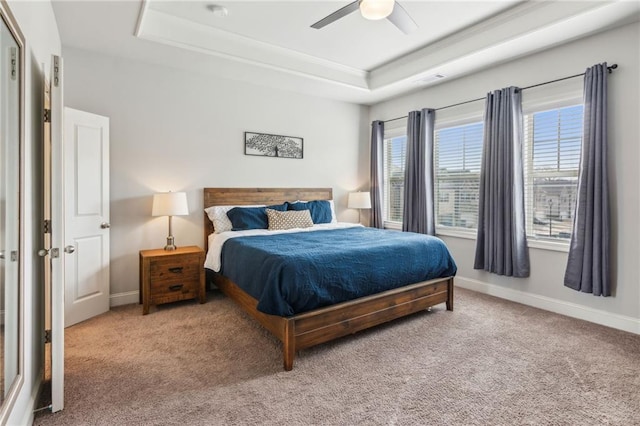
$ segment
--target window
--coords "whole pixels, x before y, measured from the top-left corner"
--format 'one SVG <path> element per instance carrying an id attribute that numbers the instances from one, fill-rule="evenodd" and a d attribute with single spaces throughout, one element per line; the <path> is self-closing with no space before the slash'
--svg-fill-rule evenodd
<path id="1" fill-rule="evenodd" d="M 435 133 L 435 194 L 436 226 L 476 229 L 478 218 L 478 201 L 483 135 L 483 122 L 478 122 L 470 124 L 439 129 Z"/>
<path id="2" fill-rule="evenodd" d="M 387 138 L 385 134 L 383 148 L 384 152 L 383 154 L 384 208 L 384 222 L 391 222 L 402 223 L 403 218 L 404 188 L 406 149 L 406 135 Z"/>
<path id="3" fill-rule="evenodd" d="M 524 118 L 525 138 L 523 149 L 527 235 L 532 239 L 558 241 L 568 241 L 571 235 L 576 199 L 582 137 L 582 104 L 527 113 Z M 467 124 L 436 128 L 434 163 L 435 171 L 435 208 L 437 232 L 452 230 L 475 235 L 478 223 L 479 186 L 483 139 L 483 125 L 481 121 L 470 122 L 467 116 Z M 403 129 L 396 129 L 385 133 L 383 160 L 384 168 L 384 208 L 385 224 L 394 227 L 402 222 L 406 149 L 406 136 Z"/>
<path id="4" fill-rule="evenodd" d="M 577 105 L 533 113 L 525 116 L 525 138 L 527 142 L 524 153 L 525 175 L 525 197 L 527 217 L 527 233 L 531 238 L 546 239 L 569 239 L 571 235 L 577 192 L 577 184 L 581 150 L 583 105 Z"/>
<path id="5" fill-rule="evenodd" d="M 527 234 L 533 239 L 569 239 L 574 218 L 582 134 L 582 104 L 531 113 L 524 116 L 525 132 L 524 163 Z M 463 230 L 477 230 L 479 184 L 483 135 L 482 122 L 439 129 L 436 133 L 436 226 L 441 227 L 451 227 Z"/>

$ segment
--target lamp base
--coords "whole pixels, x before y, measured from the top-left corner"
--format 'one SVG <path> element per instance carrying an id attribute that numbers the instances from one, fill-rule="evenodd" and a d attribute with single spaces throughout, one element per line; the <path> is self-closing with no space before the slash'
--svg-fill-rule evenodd
<path id="1" fill-rule="evenodd" d="M 164 250 L 168 251 L 172 251 L 177 249 L 177 248 L 174 243 L 174 237 L 172 236 L 168 236 L 167 239 L 167 244 L 164 248 Z"/>

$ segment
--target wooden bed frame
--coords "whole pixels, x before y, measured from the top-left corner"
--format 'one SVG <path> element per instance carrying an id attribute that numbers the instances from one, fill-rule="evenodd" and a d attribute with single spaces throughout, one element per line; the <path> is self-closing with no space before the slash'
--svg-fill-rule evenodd
<path id="1" fill-rule="evenodd" d="M 417 283 L 296 315 L 289 317 L 283 317 L 266 314 L 257 310 L 257 300 L 242 290 L 233 282 L 220 274 L 214 273 L 213 283 L 224 293 L 238 304 L 283 343 L 284 370 L 292 370 L 296 351 L 316 345 L 411 314 L 441 303 L 446 303 L 446 309 L 452 311 L 453 307 L 454 288 L 453 277 L 441 278 Z M 305 200 L 329 200 L 333 198 L 331 188 L 303 188 L 299 189 L 255 188 L 204 188 L 204 208 L 219 205 L 281 204 L 286 201 Z M 208 246 L 208 237 L 213 231 L 213 225 L 205 213 L 205 250 Z"/>

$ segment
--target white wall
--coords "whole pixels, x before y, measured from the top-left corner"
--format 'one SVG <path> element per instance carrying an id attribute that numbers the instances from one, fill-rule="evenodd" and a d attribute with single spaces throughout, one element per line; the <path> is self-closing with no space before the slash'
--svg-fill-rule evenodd
<path id="1" fill-rule="evenodd" d="M 71 48 L 64 48 L 65 74 L 65 104 L 70 107 L 110 117 L 111 249 L 111 282 L 112 304 L 138 302 L 138 250 L 163 247 L 166 243 L 167 219 L 150 217 L 152 194 L 157 191 L 187 191 L 191 216 L 173 218 L 176 245 L 203 245 L 202 187 L 333 187 L 339 220 L 357 221 L 357 211 L 345 210 L 347 191 L 367 185 L 368 177 L 368 122 L 368 107 L 323 99 L 221 79 L 199 74 L 106 56 Z M 251 131 L 304 137 L 304 160 L 244 156 L 243 131 Z"/>
<path id="2" fill-rule="evenodd" d="M 459 268 L 457 284 L 532 305 L 635 332 L 640 334 L 640 287 L 638 283 L 639 248 L 640 188 L 639 146 L 640 88 L 639 84 L 640 24 L 635 23 L 561 46 L 402 97 L 374 105 L 370 110 L 370 120 L 383 120 L 405 115 L 408 111 L 428 107 L 435 108 L 481 97 L 490 91 L 512 85 L 523 87 L 583 72 L 587 67 L 600 62 L 616 63 L 620 66 L 609 78 L 609 113 L 610 197 L 612 209 L 612 264 L 614 271 L 614 293 L 612 297 L 605 298 L 577 292 L 563 286 L 563 279 L 568 253 L 530 248 L 531 276 L 526 279 L 506 278 L 473 269 L 475 240 L 447 237 L 443 238 L 450 248 Z"/>
<path id="3" fill-rule="evenodd" d="M 24 184 L 25 189 L 24 226 L 24 298 L 24 383 L 8 420 L 8 424 L 31 424 L 36 401 L 36 396 L 42 376 L 43 356 L 43 279 L 40 259 L 34 255 L 42 246 L 41 242 L 42 200 L 42 125 L 44 82 L 45 75 L 49 74 L 51 55 L 61 53 L 61 44 L 56 22 L 50 1 L 30 2 L 10 1 L 9 5 L 26 39 L 25 133 Z"/>

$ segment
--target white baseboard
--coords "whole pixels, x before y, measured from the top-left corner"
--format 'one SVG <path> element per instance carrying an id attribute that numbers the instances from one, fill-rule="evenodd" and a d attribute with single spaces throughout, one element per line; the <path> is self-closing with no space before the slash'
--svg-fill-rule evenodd
<path id="1" fill-rule="evenodd" d="M 618 329 L 640 335 L 640 319 L 599 310 L 588 307 L 543 296 L 506 288 L 492 284 L 456 275 L 455 282 L 456 286 L 479 292 L 563 315 Z M 119 306 L 129 304 L 139 303 L 139 291 L 129 291 L 110 295 L 110 307 Z"/>
<path id="2" fill-rule="evenodd" d="M 505 299 L 537 308 L 606 326 L 637 334 L 640 334 L 640 318 L 636 318 L 612 313 L 588 307 L 543 296 L 506 288 L 496 285 L 458 276 L 455 276 L 455 283 L 456 286 Z"/>
<path id="3" fill-rule="evenodd" d="M 130 291 L 128 292 L 124 292 L 112 294 L 110 296 L 110 305 L 111 307 L 124 305 L 129 304 L 139 304 L 139 291 Z"/>

